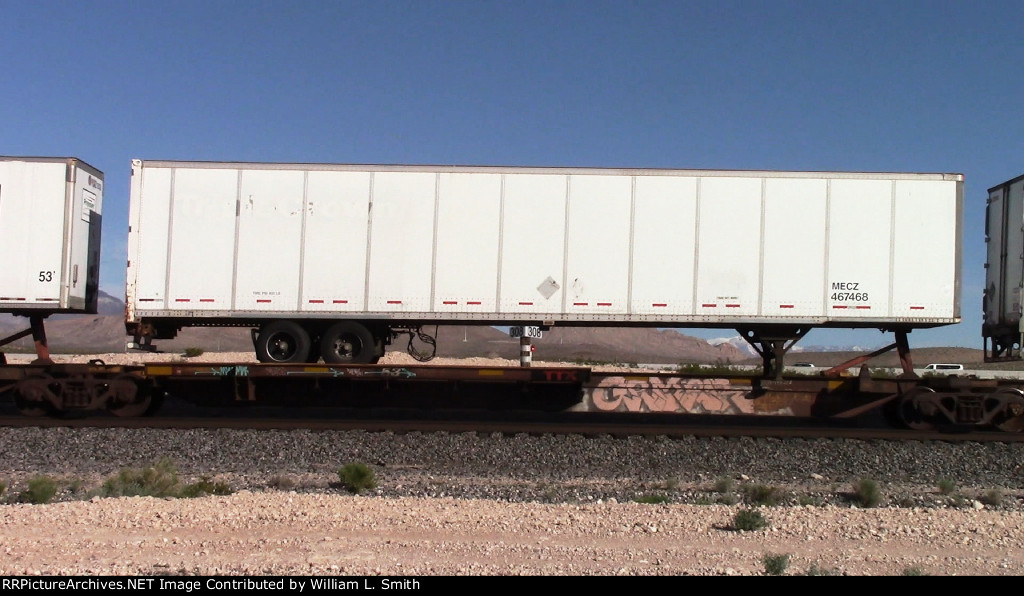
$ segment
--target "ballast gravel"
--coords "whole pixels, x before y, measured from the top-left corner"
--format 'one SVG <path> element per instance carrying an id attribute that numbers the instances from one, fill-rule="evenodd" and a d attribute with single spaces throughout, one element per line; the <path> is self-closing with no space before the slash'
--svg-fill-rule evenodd
<path id="1" fill-rule="evenodd" d="M 1019 448 L 1012 445 L 836 440 L 789 441 L 760 439 L 635 439 L 423 433 L 405 434 L 325 431 L 160 430 L 0 428 L 0 478 L 8 484 L 6 505 L 0 505 L 0 575 L 301 575 L 384 576 L 479 575 L 764 575 L 767 555 L 789 555 L 788 574 L 899 575 L 1024 575 L 1024 519 Z M 207 480 L 229 486 L 234 494 L 186 499 L 139 497 L 103 498 L 90 495 L 122 468 L 148 468 L 165 457 L 173 461 L 183 483 Z M 780 504 L 756 506 L 768 526 L 757 531 L 737 531 L 736 515 L 749 507 L 743 496 L 755 485 L 777 490 Z M 338 468 L 350 462 L 365 462 L 374 472 L 379 486 L 353 495 L 339 483 Z M 60 488 L 54 504 L 17 503 L 17 498 L 39 474 L 52 476 Z M 860 508 L 852 498 L 853 485 L 862 477 L 874 480 L 882 496 L 877 508 Z M 658 495 L 667 503 L 639 503 Z"/>
<path id="2" fill-rule="evenodd" d="M 0 576 L 116 575 L 374 576 L 399 581 L 390 588 L 410 587 L 401 578 L 458 575 L 765 575 L 771 566 L 789 575 L 1024 575 L 1024 447 L 1012 443 L 694 438 L 686 439 L 380 432 L 29 428 L 0 428 L 0 481 L 7 486 L 0 507 Z M 184 484 L 204 480 L 229 486 L 233 494 L 185 499 L 95 496 L 104 482 L 124 468 L 144 469 L 166 459 L 172 462 Z M 351 462 L 364 462 L 375 474 L 378 487 L 353 494 L 339 483 L 338 469 Z M 55 503 L 19 503 L 31 480 L 46 475 L 57 481 Z M 862 507 L 853 488 L 863 478 L 877 483 L 880 498 L 876 507 Z M 755 509 L 767 525 L 759 530 L 739 531 L 737 514 Z M 777 505 L 754 505 L 746 499 L 766 490 L 777 497 Z"/>

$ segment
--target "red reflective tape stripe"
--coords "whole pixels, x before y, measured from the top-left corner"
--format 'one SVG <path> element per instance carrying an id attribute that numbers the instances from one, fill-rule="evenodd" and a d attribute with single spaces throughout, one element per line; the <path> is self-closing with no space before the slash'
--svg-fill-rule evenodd
<path id="1" fill-rule="evenodd" d="M 481 302 L 479 301 L 468 301 L 467 304 L 470 305 L 481 305 Z"/>
<path id="2" fill-rule="evenodd" d="M 142 298 L 144 299 L 139 299 L 140 302 L 153 302 L 157 300 L 158 299 L 146 298 Z"/>
<path id="3" fill-rule="evenodd" d="M 574 302 L 573 305 L 576 306 L 586 306 L 589 304 L 586 302 Z"/>
<path id="4" fill-rule="evenodd" d="M 522 301 L 517 304 L 521 305 L 533 305 L 533 302 L 522 302 Z"/>
<path id="5" fill-rule="evenodd" d="M 911 306 L 910 309 L 913 310 L 922 310 L 925 308 L 922 306 Z"/>
<path id="6" fill-rule="evenodd" d="M 847 306 L 843 305 L 833 305 L 832 309 L 844 309 L 848 308 Z"/>
<path id="7" fill-rule="evenodd" d="M 348 300 L 333 300 L 332 302 L 336 304 L 341 303 L 343 304 L 348 303 Z"/>
<path id="8" fill-rule="evenodd" d="M 667 307 L 667 303 L 652 303 L 652 306 L 655 307 Z"/>
<path id="9" fill-rule="evenodd" d="M 740 307 L 740 304 L 726 304 L 725 306 L 728 308 L 736 308 Z"/>
<path id="10" fill-rule="evenodd" d="M 272 301 L 269 299 L 257 299 L 256 302 L 259 303 L 269 303 Z"/>
<path id="11" fill-rule="evenodd" d="M 600 302 L 596 304 L 598 305 L 596 306 L 612 306 L 612 303 L 608 302 Z"/>
<path id="12" fill-rule="evenodd" d="M 857 309 L 869 309 L 872 307 L 868 306 L 859 306 L 861 305 L 854 307 Z"/>
<path id="13" fill-rule="evenodd" d="M 203 298 L 205 299 L 200 299 L 200 302 L 209 303 L 215 302 L 215 300 L 211 298 Z"/>
<path id="14" fill-rule="evenodd" d="M 779 305 L 780 308 L 784 308 L 789 309 L 794 308 L 794 305 L 790 304 L 783 304 Z"/>
<path id="15" fill-rule="evenodd" d="M 400 304 L 403 302 L 399 300 L 389 300 L 388 299 L 387 304 Z"/>
<path id="16" fill-rule="evenodd" d="M 459 302 L 455 301 L 443 301 L 443 304 L 448 305 L 455 305 Z"/>
<path id="17" fill-rule="evenodd" d="M 190 302 L 190 299 L 186 298 L 178 298 L 174 300 L 176 301 L 174 302 Z"/>
<path id="18" fill-rule="evenodd" d="M 713 308 L 717 306 L 717 304 L 713 303 L 706 303 L 701 305 L 703 306 L 701 307 L 708 308 Z"/>
<path id="19" fill-rule="evenodd" d="M 324 300 L 320 299 L 311 299 L 310 298 L 309 303 L 320 304 L 324 303 Z"/>

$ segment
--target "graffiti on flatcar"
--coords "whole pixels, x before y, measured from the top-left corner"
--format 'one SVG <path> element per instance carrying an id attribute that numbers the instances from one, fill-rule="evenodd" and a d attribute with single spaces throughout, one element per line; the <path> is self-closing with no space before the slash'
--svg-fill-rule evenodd
<path id="1" fill-rule="evenodd" d="M 198 376 L 200 375 L 223 376 L 248 376 L 248 366 L 221 366 L 219 367 L 213 367 L 206 370 L 197 370 L 194 374 Z"/>
<path id="2" fill-rule="evenodd" d="M 733 380 L 722 378 L 696 378 L 644 376 L 639 377 L 621 376 L 603 377 L 596 385 L 584 389 L 585 399 L 596 411 L 737 414 L 755 414 L 753 402 L 749 399 L 751 388 L 749 384 L 738 384 Z"/>
<path id="3" fill-rule="evenodd" d="M 412 378 L 417 376 L 415 373 L 406 368 L 383 368 L 381 369 L 369 370 L 364 374 L 367 376 L 374 376 L 397 377 Z"/>

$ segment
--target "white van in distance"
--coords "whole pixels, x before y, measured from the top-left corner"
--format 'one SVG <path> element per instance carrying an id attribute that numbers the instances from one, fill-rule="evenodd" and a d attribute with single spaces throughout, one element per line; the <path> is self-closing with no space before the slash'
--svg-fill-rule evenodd
<path id="1" fill-rule="evenodd" d="M 935 363 L 931 364 L 928 364 L 925 368 L 926 371 L 960 371 L 964 370 L 964 366 L 961 364 Z"/>

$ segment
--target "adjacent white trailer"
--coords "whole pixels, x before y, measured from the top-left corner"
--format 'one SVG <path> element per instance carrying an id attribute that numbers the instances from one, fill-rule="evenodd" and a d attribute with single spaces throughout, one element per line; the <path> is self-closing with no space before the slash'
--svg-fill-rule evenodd
<path id="1" fill-rule="evenodd" d="M 133 161 L 126 324 L 137 348 L 189 325 L 254 326 L 257 355 L 263 361 L 374 362 L 395 332 L 417 332 L 424 325 L 452 323 L 736 328 L 773 358 L 811 327 L 874 327 L 897 331 L 959 323 L 962 174 L 945 174 L 289 164 Z"/>
<path id="2" fill-rule="evenodd" d="M 59 312 L 95 313 L 97 308 L 103 189 L 103 173 L 75 157 L 0 157 L 0 252 L 3 256 L 3 265 L 0 269 L 0 312 L 42 316 Z"/>
<path id="3" fill-rule="evenodd" d="M 1021 347 L 1024 342 L 1024 329 L 1021 325 L 1022 303 L 1022 289 L 1024 285 L 1024 175 L 989 188 L 986 212 L 986 282 L 983 298 L 983 333 L 986 361 L 1021 360 Z"/>

